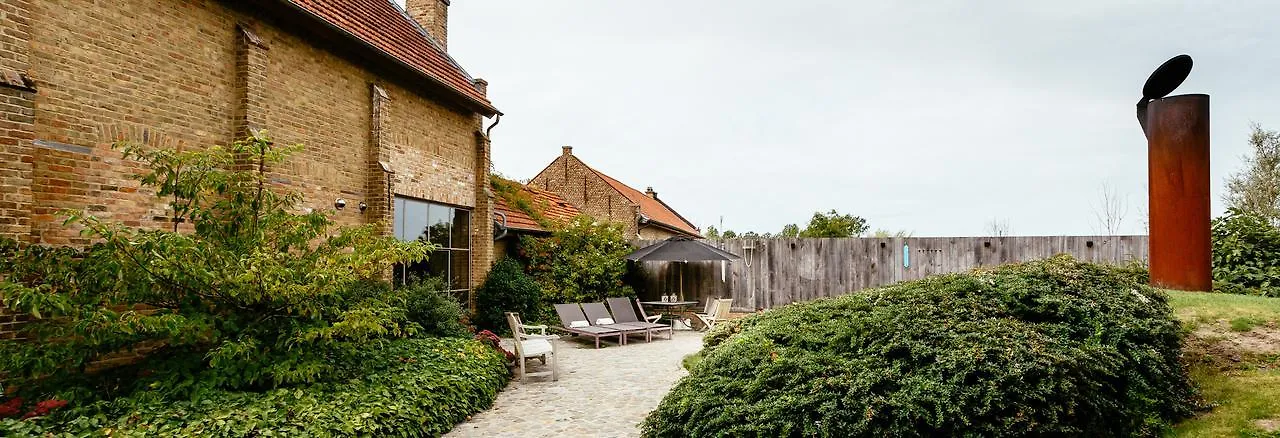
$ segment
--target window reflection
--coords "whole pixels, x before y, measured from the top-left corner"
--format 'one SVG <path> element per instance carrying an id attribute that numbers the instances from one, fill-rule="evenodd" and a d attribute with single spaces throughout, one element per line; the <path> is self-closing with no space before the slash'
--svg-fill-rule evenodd
<path id="1" fill-rule="evenodd" d="M 457 295 L 465 296 L 470 287 L 470 211 L 441 204 L 404 197 L 396 197 L 393 228 L 397 238 L 403 240 L 422 240 L 438 245 L 438 249 L 430 254 L 427 261 L 397 266 L 395 270 L 395 282 L 400 285 L 418 278 L 440 277 L 446 281 L 450 290 Z"/>

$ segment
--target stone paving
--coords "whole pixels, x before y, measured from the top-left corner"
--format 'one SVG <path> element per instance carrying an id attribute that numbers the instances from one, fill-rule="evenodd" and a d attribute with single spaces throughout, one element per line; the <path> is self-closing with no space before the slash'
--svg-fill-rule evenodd
<path id="1" fill-rule="evenodd" d="M 701 349 L 702 332 L 676 331 L 673 340 L 655 337 L 652 343 L 645 343 L 642 337 L 633 337 L 625 347 L 602 342 L 602 348 L 597 351 L 589 340 L 565 337 L 554 342 L 557 353 L 561 358 L 558 381 L 551 381 L 549 377 L 530 377 L 526 383 L 514 379 L 498 396 L 493 407 L 456 426 L 446 437 L 639 437 L 639 424 L 658 403 L 679 378 L 687 374 L 681 365 L 682 358 Z M 531 361 L 529 372 L 548 370 L 536 361 Z"/>

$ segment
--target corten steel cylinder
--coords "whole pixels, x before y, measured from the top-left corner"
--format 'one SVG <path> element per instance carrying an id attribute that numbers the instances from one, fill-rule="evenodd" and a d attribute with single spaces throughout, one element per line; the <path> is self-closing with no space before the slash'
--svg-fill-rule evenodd
<path id="1" fill-rule="evenodd" d="M 1187 291 L 1208 291 L 1212 289 L 1210 222 L 1210 126 L 1209 95 L 1191 94 L 1168 97 L 1151 101 L 1148 108 L 1147 125 L 1149 156 L 1150 282 L 1152 286 Z"/>

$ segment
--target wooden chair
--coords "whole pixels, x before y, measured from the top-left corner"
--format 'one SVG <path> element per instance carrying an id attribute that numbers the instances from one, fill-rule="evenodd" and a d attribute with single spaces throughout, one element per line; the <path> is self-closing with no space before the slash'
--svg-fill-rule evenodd
<path id="1" fill-rule="evenodd" d="M 694 315 L 703 323 L 707 330 L 714 328 L 715 322 L 727 319 L 731 310 L 732 299 L 708 299 L 704 313 L 695 313 Z"/>
<path id="2" fill-rule="evenodd" d="M 508 311 L 506 315 L 514 338 L 516 360 L 520 369 L 520 378 L 522 382 L 526 376 L 543 376 L 550 375 L 553 381 L 558 380 L 558 358 L 555 354 L 554 345 L 551 341 L 560 337 L 546 334 L 547 327 L 543 325 L 522 325 L 519 315 Z M 526 373 L 526 362 L 532 359 L 539 359 L 544 366 L 551 361 L 551 370 L 547 371 L 531 373 Z M 538 330 L 539 334 L 529 333 L 525 330 Z"/>

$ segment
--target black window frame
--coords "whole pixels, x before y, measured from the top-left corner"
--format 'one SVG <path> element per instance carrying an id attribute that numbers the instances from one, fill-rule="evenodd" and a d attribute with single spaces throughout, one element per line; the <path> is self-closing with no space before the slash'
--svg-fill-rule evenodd
<path id="1" fill-rule="evenodd" d="M 394 283 L 398 286 L 403 286 L 407 281 L 411 271 L 424 272 L 428 275 L 443 277 L 449 292 L 460 299 L 468 299 L 474 287 L 470 272 L 473 261 L 473 240 L 470 227 L 475 212 L 470 208 L 401 195 L 394 195 L 393 233 L 396 238 L 403 241 L 412 240 L 421 240 L 437 244 L 438 248 L 429 255 L 427 261 L 411 265 L 402 264 L 395 267 Z M 432 230 L 441 230 L 440 223 L 436 218 L 437 214 L 447 217 L 447 227 L 443 227 L 443 238 L 436 237 Z M 411 223 L 424 227 L 420 233 L 413 235 L 407 228 Z M 461 234 L 453 228 L 459 217 L 463 219 Z M 456 238 L 466 236 L 465 245 L 459 245 Z M 437 265 L 443 268 L 443 272 L 433 272 L 432 267 Z M 465 266 L 465 272 L 454 272 L 457 266 Z M 465 259 L 465 265 L 459 265 L 463 260 L 454 260 L 460 257 Z M 460 279 L 465 279 L 465 284 L 458 284 Z M 415 217 L 424 213 L 426 217 Z"/>

